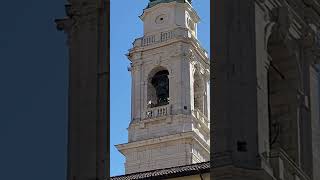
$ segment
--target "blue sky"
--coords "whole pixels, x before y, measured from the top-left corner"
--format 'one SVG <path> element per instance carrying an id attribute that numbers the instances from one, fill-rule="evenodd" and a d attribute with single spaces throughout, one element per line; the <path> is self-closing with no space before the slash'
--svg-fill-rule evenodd
<path id="1" fill-rule="evenodd" d="M 110 44 L 111 58 L 111 110 L 110 108 L 111 116 L 111 132 L 110 141 L 111 145 L 110 162 L 110 170 L 111 176 L 120 175 L 124 174 L 124 163 L 125 159 L 123 155 L 117 151 L 114 145 L 128 142 L 127 141 L 127 129 L 130 120 L 131 106 L 131 76 L 127 69 L 129 62 L 125 55 L 132 46 L 133 40 L 143 35 L 143 26 L 142 22 L 138 17 L 146 6 L 149 0 L 131 0 L 127 1 L 111 0 L 111 30 L 110 34 L 111 40 Z M 197 11 L 201 19 L 201 21 L 198 27 L 198 38 L 205 49 L 209 52 L 210 44 L 210 0 L 193 0 L 193 6 Z"/>
<path id="2" fill-rule="evenodd" d="M 64 17 L 65 15 L 64 8 L 65 0 L 44 1 L 42 0 L 30 0 L 26 1 L 1 1 L 0 10 L 0 18 L 1 22 L 0 29 L 0 111 L 0 180 L 18 180 L 22 179 L 31 180 L 60 180 L 65 179 L 66 169 L 67 119 L 68 65 L 68 50 L 66 44 L 66 37 L 64 33 L 56 30 L 54 19 Z"/>

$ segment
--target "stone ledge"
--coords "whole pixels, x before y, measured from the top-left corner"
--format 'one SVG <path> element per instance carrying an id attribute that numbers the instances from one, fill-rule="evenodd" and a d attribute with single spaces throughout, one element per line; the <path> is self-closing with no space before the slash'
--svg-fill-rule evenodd
<path id="1" fill-rule="evenodd" d="M 213 173 L 216 180 L 229 179 L 235 179 L 255 180 L 259 179 L 260 180 L 277 180 L 272 176 L 270 176 L 267 172 L 262 169 L 248 169 L 230 165 L 228 166 L 213 168 L 211 168 L 211 172 Z"/>
<path id="2" fill-rule="evenodd" d="M 173 135 L 164 136 L 150 139 L 144 140 L 121 144 L 115 145 L 118 150 L 123 154 L 125 154 L 122 152 L 128 149 L 140 147 L 148 145 L 151 145 L 166 142 L 178 140 L 183 139 L 191 139 L 195 140 L 199 145 L 209 153 L 209 145 L 204 142 L 203 141 L 194 131 L 188 131 L 190 132 L 186 132 Z"/>

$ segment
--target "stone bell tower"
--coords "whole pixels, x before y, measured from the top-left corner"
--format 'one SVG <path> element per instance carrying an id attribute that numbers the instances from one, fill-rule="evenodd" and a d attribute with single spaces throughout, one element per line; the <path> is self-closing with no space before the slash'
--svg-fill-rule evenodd
<path id="1" fill-rule="evenodd" d="M 128 143 L 124 144 L 116 145 L 118 149 L 126 158 L 125 168 L 126 174 L 141 171 L 145 171 L 208 161 L 210 157 L 209 152 L 210 137 L 209 120 L 209 61 L 207 52 L 202 48 L 197 38 L 197 24 L 200 19 L 191 4 L 191 0 L 152 0 L 147 6 L 140 17 L 144 24 L 144 32 L 143 37 L 137 39 L 133 42 L 133 46 L 127 55 L 131 63 L 130 69 L 132 77 L 132 117 L 128 130 Z"/>

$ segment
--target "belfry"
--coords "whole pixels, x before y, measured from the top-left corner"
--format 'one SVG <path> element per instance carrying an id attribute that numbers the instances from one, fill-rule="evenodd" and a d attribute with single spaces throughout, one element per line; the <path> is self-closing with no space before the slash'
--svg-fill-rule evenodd
<path id="1" fill-rule="evenodd" d="M 134 40 L 133 45 L 126 57 L 132 62 L 130 68 L 132 79 L 132 113 L 131 121 L 128 128 L 128 143 L 116 145 L 117 149 L 126 157 L 125 168 L 126 174 L 131 173 L 178 166 L 209 161 L 210 157 L 210 146 L 209 77 L 209 59 L 208 54 L 201 46 L 197 38 L 197 25 L 200 19 L 196 12 L 191 5 L 191 0 L 150 0 L 149 4 L 144 10 L 140 17 L 144 25 L 144 32 L 143 36 Z"/>

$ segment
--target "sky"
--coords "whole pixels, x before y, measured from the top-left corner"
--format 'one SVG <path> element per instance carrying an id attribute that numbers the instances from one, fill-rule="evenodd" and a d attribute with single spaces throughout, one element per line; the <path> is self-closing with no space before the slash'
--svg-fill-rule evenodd
<path id="1" fill-rule="evenodd" d="M 60 180 L 65 179 L 66 167 L 66 143 L 67 107 L 68 67 L 68 59 L 65 33 L 56 30 L 54 19 L 63 17 L 65 16 L 64 9 L 65 0 L 56 0 L 52 1 L 42 0 L 15 1 L 1 1 L 0 10 L 0 116 L 0 180 L 19 180 L 23 179 L 28 180 Z"/>
<path id="2" fill-rule="evenodd" d="M 110 103 L 111 107 L 110 111 L 111 115 L 110 158 L 110 172 L 111 176 L 122 175 L 124 174 L 124 165 L 125 159 L 123 155 L 115 148 L 114 144 L 119 144 L 126 143 L 128 134 L 127 129 L 129 124 L 131 113 L 131 76 L 127 69 L 130 62 L 125 55 L 132 46 L 132 43 L 135 39 L 143 36 L 143 24 L 139 17 L 142 14 L 143 10 L 148 4 L 149 0 L 129 1 L 111 0 L 111 30 L 110 35 L 111 39 L 110 42 L 111 46 L 110 50 L 111 54 L 111 79 L 111 98 Z M 193 0 L 193 6 L 202 20 L 198 26 L 198 38 L 205 49 L 210 53 L 210 15 L 209 0 Z"/>

